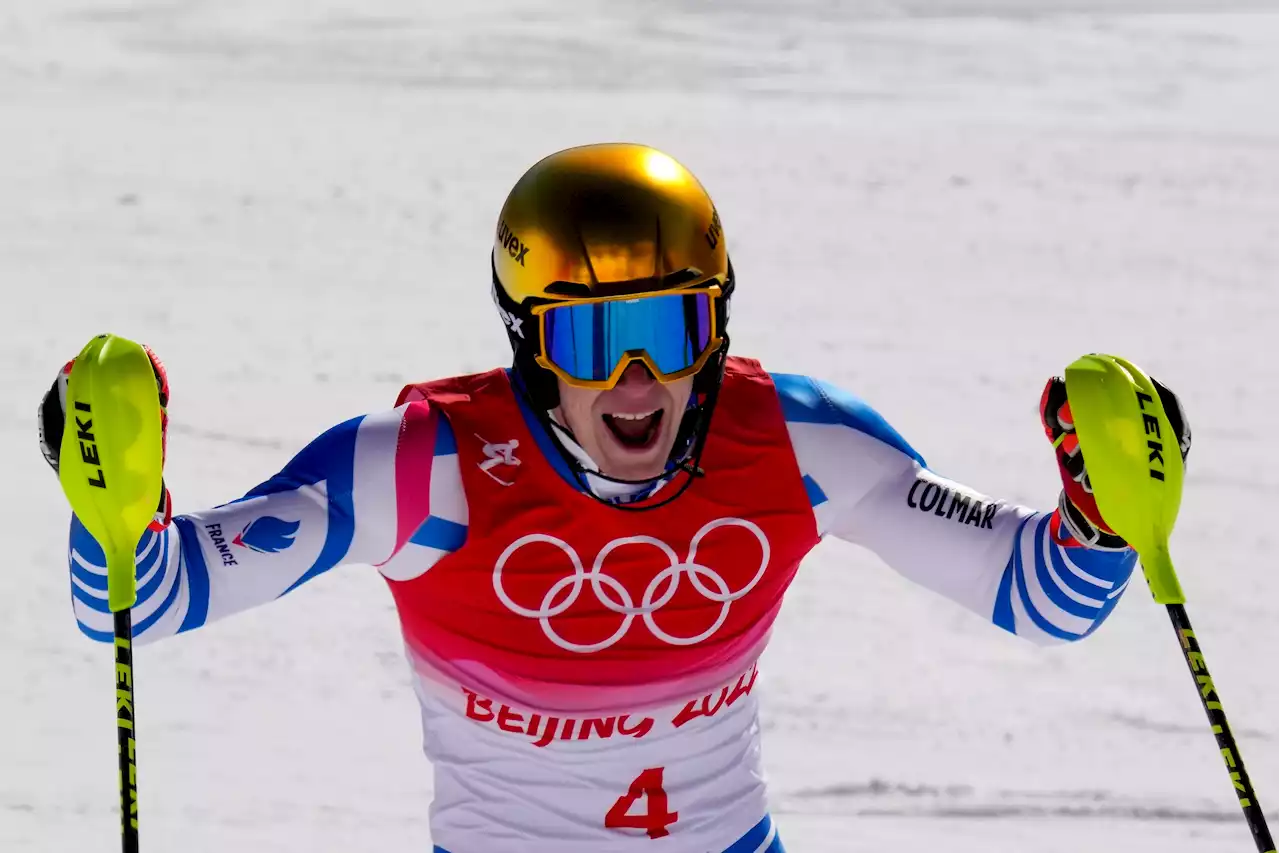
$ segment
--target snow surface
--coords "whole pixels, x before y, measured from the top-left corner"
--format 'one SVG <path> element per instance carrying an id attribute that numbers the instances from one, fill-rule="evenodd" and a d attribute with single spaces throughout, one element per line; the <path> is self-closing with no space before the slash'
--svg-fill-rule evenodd
<path id="1" fill-rule="evenodd" d="M 65 571 L 66 506 L 35 448 L 34 407 L 58 365 L 105 329 L 151 343 L 168 363 L 173 385 L 169 480 L 180 511 L 238 497 L 328 424 L 390 404 L 402 382 L 495 366 L 508 354 L 486 290 L 492 225 L 507 188 L 532 161 L 562 146 L 614 138 L 663 146 L 700 175 L 718 201 L 741 282 L 733 313 L 734 351 L 836 382 L 868 398 L 945 474 L 1006 498 L 1051 507 L 1058 483 L 1034 410 L 1043 379 L 1084 351 L 1122 352 L 1176 387 L 1189 410 L 1196 436 L 1175 552 L 1195 625 L 1273 827 L 1277 802 L 1277 12 L 1270 2 L 999 0 L 539 2 L 90 2 L 9 0 L 0 7 L 0 464 L 5 473 L 0 638 L 5 738 L 0 739 L 0 850 L 117 850 L 110 650 L 83 639 L 72 621 Z M 1100 633 L 1077 647 L 1038 650 L 905 583 L 860 549 L 832 542 L 814 552 L 789 596 L 761 677 L 766 756 L 782 836 L 793 851 L 1246 851 L 1251 844 L 1165 616 L 1137 583 Z M 389 593 L 372 569 L 350 568 L 324 577 L 273 605 L 137 653 L 142 839 L 147 851 L 427 851 L 431 783 Z"/>

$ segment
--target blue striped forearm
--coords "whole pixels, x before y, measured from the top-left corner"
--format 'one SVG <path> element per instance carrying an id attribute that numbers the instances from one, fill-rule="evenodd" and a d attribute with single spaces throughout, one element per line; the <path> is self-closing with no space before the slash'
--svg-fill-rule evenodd
<path id="1" fill-rule="evenodd" d="M 137 600 L 132 608 L 134 637 L 141 642 L 176 633 L 189 606 L 190 594 L 179 536 L 174 526 L 159 532 L 146 531 L 135 550 Z M 113 638 L 113 618 L 108 604 L 106 560 L 101 548 L 77 518 L 72 516 L 69 549 L 70 578 L 73 609 L 81 632 L 95 641 L 111 642 Z"/>
<path id="2" fill-rule="evenodd" d="M 1079 640 L 1096 630 L 1113 610 L 1128 582 L 1137 559 L 1133 551 L 1105 551 L 1063 546 L 1053 541 L 1051 533 L 1052 514 L 1037 514 L 1024 520 L 1015 535 L 1012 551 L 1002 576 L 992 616 L 994 624 L 1041 645 Z"/>

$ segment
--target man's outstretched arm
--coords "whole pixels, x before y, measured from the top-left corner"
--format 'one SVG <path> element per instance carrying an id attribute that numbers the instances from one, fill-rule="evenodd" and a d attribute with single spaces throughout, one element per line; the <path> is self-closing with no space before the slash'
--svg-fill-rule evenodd
<path id="1" fill-rule="evenodd" d="M 138 600 L 133 609 L 135 638 L 145 642 L 200 627 L 207 622 L 270 601 L 342 563 L 379 563 L 389 558 L 397 547 L 399 516 L 395 486 L 395 461 L 406 413 L 399 409 L 352 419 L 320 435 L 276 475 L 235 502 L 215 508 L 174 516 L 167 528 L 147 531 L 137 547 Z M 95 640 L 112 640 L 112 617 L 107 606 L 105 558 L 97 542 L 72 515 L 69 556 L 74 611 L 81 630 Z"/>
<path id="2" fill-rule="evenodd" d="M 459 475 L 446 422 L 420 401 L 379 413 L 353 418 L 325 432 L 301 451 L 277 474 L 230 504 L 168 518 L 169 494 L 163 496 L 157 519 L 136 546 L 137 601 L 133 608 L 134 635 L 141 643 L 193 629 L 211 621 L 271 600 L 343 563 L 384 564 L 412 539 L 429 518 L 432 493 L 442 494 L 441 511 L 456 514 L 455 488 L 441 488 Z M 107 605 L 106 561 L 99 545 L 73 514 L 68 553 L 73 609 L 81 630 L 92 639 L 108 642 L 113 638 L 112 616 Z M 61 436 L 59 398 L 70 364 L 59 376 L 42 406 L 42 447 L 56 469 L 56 442 L 44 438 Z M 167 405 L 167 380 L 157 360 L 156 369 L 161 401 Z"/>
<path id="3" fill-rule="evenodd" d="M 1070 423 L 1065 397 L 1049 400 L 1052 381 L 1042 401 L 1046 422 L 1063 470 L 1064 496 L 1057 510 L 1040 512 L 991 498 L 929 471 L 920 455 L 869 406 L 846 392 L 804 376 L 774 375 L 791 438 L 821 532 L 868 547 L 899 573 L 967 607 L 1000 627 L 1039 644 L 1077 640 L 1096 630 L 1113 609 L 1136 564 L 1136 555 L 1099 522 L 1091 523 L 1088 515 L 1095 512 L 1076 445 L 1058 420 L 1060 414 Z"/>

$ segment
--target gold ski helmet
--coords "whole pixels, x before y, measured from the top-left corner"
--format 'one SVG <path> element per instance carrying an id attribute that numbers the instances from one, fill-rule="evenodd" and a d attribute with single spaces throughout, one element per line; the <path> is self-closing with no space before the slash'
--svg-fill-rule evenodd
<path id="1" fill-rule="evenodd" d="M 558 404 L 556 377 L 580 387 L 611 388 L 632 361 L 642 361 L 661 382 L 696 374 L 695 396 L 704 396 L 718 388 L 728 343 L 725 325 L 734 282 L 719 216 L 705 189 L 685 167 L 661 151 L 639 144 L 611 143 L 575 147 L 552 154 L 529 169 L 512 188 L 498 219 L 492 258 L 494 295 L 514 352 L 516 372 L 536 410 L 544 411 Z"/>

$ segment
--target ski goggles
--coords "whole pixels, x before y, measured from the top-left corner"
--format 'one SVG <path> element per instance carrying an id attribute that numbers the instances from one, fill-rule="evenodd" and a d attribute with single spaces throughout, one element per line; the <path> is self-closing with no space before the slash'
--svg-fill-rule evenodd
<path id="1" fill-rule="evenodd" d="M 534 306 L 531 313 L 538 319 L 541 350 L 535 361 L 572 386 L 603 390 L 613 388 L 631 362 L 642 361 L 658 381 L 669 382 L 697 373 L 723 344 L 716 327 L 716 300 L 721 297 L 721 289 L 715 285 L 695 290 L 649 293 Z"/>

